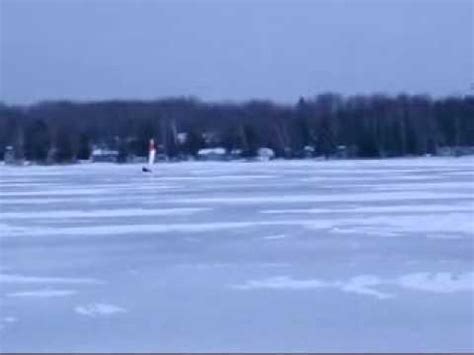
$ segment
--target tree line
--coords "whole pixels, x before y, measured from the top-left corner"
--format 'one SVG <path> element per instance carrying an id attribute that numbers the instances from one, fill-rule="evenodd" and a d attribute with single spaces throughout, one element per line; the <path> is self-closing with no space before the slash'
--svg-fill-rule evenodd
<path id="1" fill-rule="evenodd" d="M 173 98 L 145 101 L 118 100 L 87 102 L 51 101 L 25 106 L 0 105 L 0 159 L 7 146 L 13 147 L 16 158 L 39 162 L 69 162 L 90 157 L 92 146 L 99 146 L 118 150 L 120 159 L 124 161 L 129 155 L 146 156 L 149 138 L 154 138 L 159 146 L 159 153 L 172 159 L 195 156 L 201 147 L 223 147 L 230 151 L 238 149 L 244 157 L 254 157 L 259 147 L 267 147 L 273 149 L 277 157 L 298 158 L 310 151 L 312 155 L 330 157 L 342 149 L 354 157 L 391 157 L 413 155 L 435 154 L 443 147 L 474 146 L 474 96 L 434 98 L 420 95 L 402 95 L 396 96 L 374 95 L 345 97 L 331 92 L 309 98 L 302 98 L 292 106 L 259 100 L 237 103 L 230 102 L 210 103 L 191 98 Z"/>

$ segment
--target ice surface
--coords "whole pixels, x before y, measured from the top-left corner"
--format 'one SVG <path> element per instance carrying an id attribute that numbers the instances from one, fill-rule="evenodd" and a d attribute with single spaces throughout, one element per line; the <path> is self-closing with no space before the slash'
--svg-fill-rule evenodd
<path id="1" fill-rule="evenodd" d="M 103 164 L 45 167 L 0 167 L 0 351 L 91 352 L 199 351 L 203 352 L 262 351 L 286 352 L 331 351 L 474 351 L 474 158 L 418 158 L 410 159 L 335 161 L 294 161 L 157 164 L 153 174 L 141 174 L 141 166 Z"/>
<path id="2" fill-rule="evenodd" d="M 113 315 L 119 313 L 123 313 L 127 311 L 120 307 L 115 305 L 109 304 L 95 303 L 97 304 L 92 304 L 83 306 L 79 306 L 75 307 L 75 312 L 78 314 L 91 317 L 102 316 L 108 316 Z"/>
<path id="3" fill-rule="evenodd" d="M 43 219 L 46 218 L 50 220 L 53 219 L 80 218 L 92 218 L 115 217 L 150 216 L 179 215 L 190 215 L 199 212 L 213 210 L 210 208 L 165 208 L 161 209 L 125 208 L 115 208 L 117 209 L 97 210 L 77 210 L 57 211 L 53 214 L 49 211 L 34 211 L 6 212 L 2 213 L 2 218 L 15 219 L 35 219 L 39 218 Z"/>
<path id="4" fill-rule="evenodd" d="M 32 283 L 59 284 L 94 284 L 103 283 L 99 280 L 90 278 L 75 278 L 53 277 L 45 277 L 29 276 L 10 274 L 0 274 L 0 280 L 1 284 L 15 283 L 16 284 L 28 284 Z"/>
<path id="5" fill-rule="evenodd" d="M 389 279 L 383 279 L 374 275 L 360 275 L 352 278 L 348 281 L 327 281 L 314 279 L 308 280 L 294 280 L 287 276 L 282 276 L 261 280 L 250 280 L 241 285 L 232 285 L 231 288 L 246 290 L 269 288 L 270 289 L 289 289 L 295 290 L 330 287 L 342 290 L 348 292 L 352 292 L 374 296 L 381 299 L 393 296 L 372 289 L 373 286 L 382 285 L 393 285 L 404 288 L 439 293 L 447 293 L 463 291 L 473 292 L 474 288 L 474 272 L 459 274 L 461 275 L 454 275 L 448 272 L 433 274 L 427 272 L 408 274 L 393 280 Z"/>
<path id="6" fill-rule="evenodd" d="M 54 297 L 60 297 L 72 295 L 77 293 L 76 291 L 72 290 L 62 290 L 53 289 L 55 290 L 49 289 L 40 290 L 34 290 L 17 292 L 9 293 L 5 296 L 10 297 L 47 297 L 45 298 Z"/>

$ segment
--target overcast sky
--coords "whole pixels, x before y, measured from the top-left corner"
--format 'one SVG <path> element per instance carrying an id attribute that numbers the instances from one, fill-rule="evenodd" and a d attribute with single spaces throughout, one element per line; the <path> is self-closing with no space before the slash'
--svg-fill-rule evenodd
<path id="1" fill-rule="evenodd" d="M 0 0 L 1 59 L 0 66 L 1 99 L 8 103 L 29 103 L 46 99 L 75 99 L 80 100 L 122 98 L 148 99 L 166 96 L 195 96 L 207 100 L 245 100 L 251 98 L 264 98 L 293 103 L 299 96 L 312 96 L 323 91 L 334 91 L 346 94 L 381 92 L 392 94 L 404 91 L 410 93 L 427 93 L 432 95 L 467 94 L 473 79 L 473 0 L 196 0 Z"/>

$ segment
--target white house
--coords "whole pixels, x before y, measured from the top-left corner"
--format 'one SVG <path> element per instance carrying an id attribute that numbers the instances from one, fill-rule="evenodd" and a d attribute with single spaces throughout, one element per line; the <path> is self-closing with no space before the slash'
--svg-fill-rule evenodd
<path id="1" fill-rule="evenodd" d="M 119 154 L 120 153 L 116 150 L 104 149 L 99 148 L 95 148 L 92 152 L 91 157 L 92 161 L 95 162 L 117 162 Z"/>
<path id="2" fill-rule="evenodd" d="M 267 161 L 273 159 L 274 159 L 275 155 L 274 151 L 272 149 L 264 147 L 257 149 L 257 159 L 263 161 Z"/>
<path id="3" fill-rule="evenodd" d="M 226 155 L 227 155 L 225 148 L 219 147 L 215 147 L 217 148 L 208 148 L 200 149 L 197 154 L 198 158 L 198 159 L 202 160 L 211 161 L 221 161 L 226 159 Z"/>

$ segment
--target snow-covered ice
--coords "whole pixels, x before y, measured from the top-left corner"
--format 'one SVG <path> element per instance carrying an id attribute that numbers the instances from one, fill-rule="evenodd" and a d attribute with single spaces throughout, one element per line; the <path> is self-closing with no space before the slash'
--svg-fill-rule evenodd
<path id="1" fill-rule="evenodd" d="M 74 310 L 78 314 L 91 317 L 102 316 L 108 316 L 113 315 L 118 313 L 122 313 L 126 312 L 126 310 L 118 306 L 110 304 L 94 303 L 96 304 L 92 304 L 83 306 L 76 306 Z"/>
<path id="2" fill-rule="evenodd" d="M 0 167 L 0 351 L 70 352 L 231 351 L 307 352 L 312 351 L 474 351 L 474 159 L 465 157 L 338 161 L 290 161 L 157 164 L 153 174 L 141 174 L 141 166 L 100 164 L 54 167 Z"/>
<path id="3" fill-rule="evenodd" d="M 6 294 L 7 297 L 60 297 L 72 295 L 76 293 L 76 291 L 72 290 L 67 290 L 59 289 L 61 290 L 53 289 L 55 290 L 47 289 L 43 289 L 39 290 L 35 290 L 16 292 Z"/>

